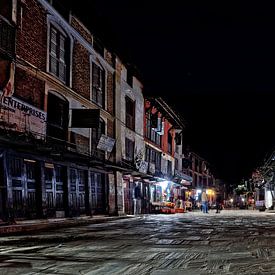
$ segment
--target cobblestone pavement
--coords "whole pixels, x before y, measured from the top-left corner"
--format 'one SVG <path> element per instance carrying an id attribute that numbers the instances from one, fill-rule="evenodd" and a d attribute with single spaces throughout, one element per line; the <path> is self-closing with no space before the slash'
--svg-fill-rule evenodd
<path id="1" fill-rule="evenodd" d="M 241 210 L 237 211 L 224 210 L 219 214 L 212 213 L 206 214 L 199 212 L 170 215 L 151 215 L 129 219 L 113 221 L 107 223 L 53 230 L 30 235 L 7 237 L 0 237 L 0 274 L 153 274 L 240 274 L 275 274 L 275 214 L 262 212 Z"/>

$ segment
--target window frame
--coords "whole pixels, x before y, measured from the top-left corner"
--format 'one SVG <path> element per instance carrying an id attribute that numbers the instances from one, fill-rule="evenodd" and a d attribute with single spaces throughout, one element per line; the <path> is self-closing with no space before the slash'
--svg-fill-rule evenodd
<path id="1" fill-rule="evenodd" d="M 57 78 L 62 82 L 65 84 L 69 84 L 70 82 L 70 69 L 71 59 L 70 57 L 71 55 L 70 38 L 62 29 L 52 22 L 49 23 L 48 36 L 48 72 L 55 76 Z M 55 60 L 56 64 L 55 68 L 55 72 L 52 66 L 52 60 Z M 57 33 L 56 34 L 56 41 L 55 42 L 52 38 L 53 32 Z M 63 67 L 63 78 L 60 72 L 61 64 Z M 56 48 L 55 52 L 52 50 L 54 44 Z M 62 45 L 64 46 L 61 46 L 61 41 L 63 41 Z"/>
<path id="2" fill-rule="evenodd" d="M 91 93 L 90 100 L 97 105 L 103 109 L 105 109 L 106 86 L 106 72 L 104 68 L 103 68 L 98 64 L 92 60 L 91 63 Z M 95 73 L 97 69 L 98 73 L 97 75 Z M 97 77 L 97 81 L 95 81 L 96 77 Z M 98 99 L 101 98 L 101 100 Z"/>
<path id="3" fill-rule="evenodd" d="M 102 134 L 106 135 L 106 123 L 101 117 L 100 119 L 100 123 L 99 128 L 91 128 L 90 134 L 91 144 L 91 154 L 101 159 L 104 159 L 105 157 L 105 151 L 98 149 L 97 146 L 100 138 Z"/>
<path id="4" fill-rule="evenodd" d="M 129 96 L 125 96 L 125 123 L 126 127 L 134 131 L 135 131 L 135 116 L 136 106 L 135 101 L 130 98 Z M 131 109 L 131 112 L 128 112 L 129 109 Z M 128 109 L 127 107 L 128 105 Z"/>
<path id="5" fill-rule="evenodd" d="M 145 135 L 146 138 L 151 141 L 158 146 L 161 147 L 162 140 L 162 136 L 156 132 L 152 127 L 151 129 L 151 115 L 147 113 L 145 118 L 146 122 Z"/>
<path id="6" fill-rule="evenodd" d="M 58 139 L 67 141 L 68 137 L 67 135 L 69 127 L 69 103 L 67 99 L 57 94 L 53 91 L 49 91 L 48 93 L 47 104 L 47 132 L 46 130 L 47 137 L 57 138 Z M 55 116 L 59 113 L 53 110 L 63 111 L 59 114 L 59 117 Z M 53 102 L 55 105 L 51 107 L 49 103 Z M 59 133 L 56 135 L 48 134 L 51 133 Z M 62 108 L 59 107 L 62 106 Z M 48 111 L 51 110 L 50 112 Z"/>
<path id="7" fill-rule="evenodd" d="M 125 158 L 127 161 L 134 162 L 134 155 L 135 145 L 135 141 L 132 140 L 126 137 L 125 140 Z"/>
<path id="8" fill-rule="evenodd" d="M 151 146 L 146 145 L 145 150 L 145 161 L 147 161 L 149 163 L 154 163 L 156 171 L 161 171 L 161 152 L 157 151 L 150 147 Z"/>

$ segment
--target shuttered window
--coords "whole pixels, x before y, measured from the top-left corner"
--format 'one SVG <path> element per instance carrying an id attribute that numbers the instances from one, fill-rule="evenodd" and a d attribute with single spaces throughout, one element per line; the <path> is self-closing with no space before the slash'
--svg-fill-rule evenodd
<path id="1" fill-rule="evenodd" d="M 66 83 L 68 79 L 67 74 L 68 76 L 68 71 L 67 71 L 69 67 L 66 63 L 67 63 L 69 53 L 69 49 L 67 39 L 64 35 L 55 28 L 51 26 L 50 35 L 50 47 L 49 70 L 62 81 Z"/>
<path id="2" fill-rule="evenodd" d="M 99 66 L 94 63 L 92 63 L 92 101 L 94 102 L 101 107 L 104 108 L 105 92 L 105 71 L 99 67 Z"/>

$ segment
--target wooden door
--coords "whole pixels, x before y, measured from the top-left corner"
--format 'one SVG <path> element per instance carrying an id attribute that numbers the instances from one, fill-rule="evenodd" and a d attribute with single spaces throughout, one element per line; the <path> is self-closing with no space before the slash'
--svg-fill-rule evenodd
<path id="1" fill-rule="evenodd" d="M 129 180 L 124 180 L 125 187 L 124 190 L 124 201 L 125 213 L 128 214 L 133 214 L 132 207 L 132 199 L 131 184 Z"/>
<path id="2" fill-rule="evenodd" d="M 54 166 L 52 165 L 47 165 L 47 167 L 45 167 L 45 178 L 46 196 L 46 200 L 47 216 L 50 217 L 54 217 L 55 215 L 55 191 L 54 172 Z"/>
<path id="3" fill-rule="evenodd" d="M 78 171 L 75 169 L 71 168 L 70 171 L 70 179 L 69 198 L 69 207 L 71 214 L 71 215 L 75 216 L 79 214 L 79 196 L 78 177 Z"/>
<path id="4" fill-rule="evenodd" d="M 26 210 L 26 214 L 28 218 L 36 218 L 38 215 L 41 206 L 38 202 L 40 201 L 38 197 L 41 193 L 39 195 L 39 190 L 38 185 L 40 182 L 40 174 L 39 172 L 40 170 L 36 161 L 28 160 L 24 160 L 24 171 L 26 176 L 25 189 Z"/>
<path id="5" fill-rule="evenodd" d="M 104 175 L 103 175 L 100 173 L 96 173 L 92 172 L 91 175 L 91 187 L 92 205 L 92 209 L 93 213 L 105 213 L 105 188 L 104 183 L 105 183 L 104 179 Z"/>
<path id="6" fill-rule="evenodd" d="M 24 201 L 24 193 L 25 191 L 24 186 L 23 167 L 23 163 L 22 159 L 14 157 L 10 157 L 12 158 L 9 158 L 9 171 L 11 183 L 12 195 L 13 212 L 13 216 L 16 218 L 25 216 Z"/>
<path id="7" fill-rule="evenodd" d="M 66 202 L 65 201 L 65 188 L 67 176 L 66 175 L 66 168 L 62 166 L 57 166 L 59 165 L 55 166 L 55 188 L 54 193 L 55 191 L 56 210 L 59 211 L 64 211 Z"/>
<path id="8" fill-rule="evenodd" d="M 86 201 L 88 197 L 86 193 L 86 192 L 88 192 L 87 184 L 88 186 L 87 179 L 87 172 L 83 170 L 78 170 L 78 188 L 79 204 L 79 208 L 80 214 L 84 214 L 88 212 L 88 209 L 86 209 L 87 205 L 88 205 Z"/>

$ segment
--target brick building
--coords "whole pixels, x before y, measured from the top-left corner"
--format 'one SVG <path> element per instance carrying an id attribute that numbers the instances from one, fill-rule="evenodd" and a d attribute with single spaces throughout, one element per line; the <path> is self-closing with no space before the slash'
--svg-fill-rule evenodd
<path id="1" fill-rule="evenodd" d="M 1 67 L 5 68 L 1 74 L 0 167 L 0 213 L 3 218 L 27 218 L 72 216 L 95 213 L 117 214 L 117 201 L 115 197 L 115 174 L 105 166 L 115 161 L 115 149 L 104 149 L 104 144 L 98 150 L 97 145 L 102 133 L 111 144 L 115 137 L 114 118 L 115 113 L 114 74 L 114 56 L 98 43 L 89 31 L 77 18 L 70 16 L 65 20 L 47 1 L 24 0 L 26 1 L 1 1 L 1 13 L 0 22 L 1 34 L 0 47 L 1 51 L 0 59 Z M 8 81 L 12 83 L 12 88 L 8 90 Z"/>
<path id="2" fill-rule="evenodd" d="M 107 49 L 80 21 L 68 11 L 60 9 L 55 0 L 2 0 L 0 4 L 0 170 L 0 218 L 5 219 L 58 217 L 98 214 L 114 215 L 147 213 L 151 212 L 153 203 L 183 198 L 186 188 L 182 182 L 193 177 L 193 185 L 197 170 L 185 171 L 182 151 L 184 122 L 162 98 L 144 98 L 143 85 L 132 66 L 126 63 Z M 211 177 L 203 172 L 209 186 Z M 161 194 L 159 189 L 165 182 L 166 186 Z M 165 198 L 159 198 L 165 193 Z"/>

